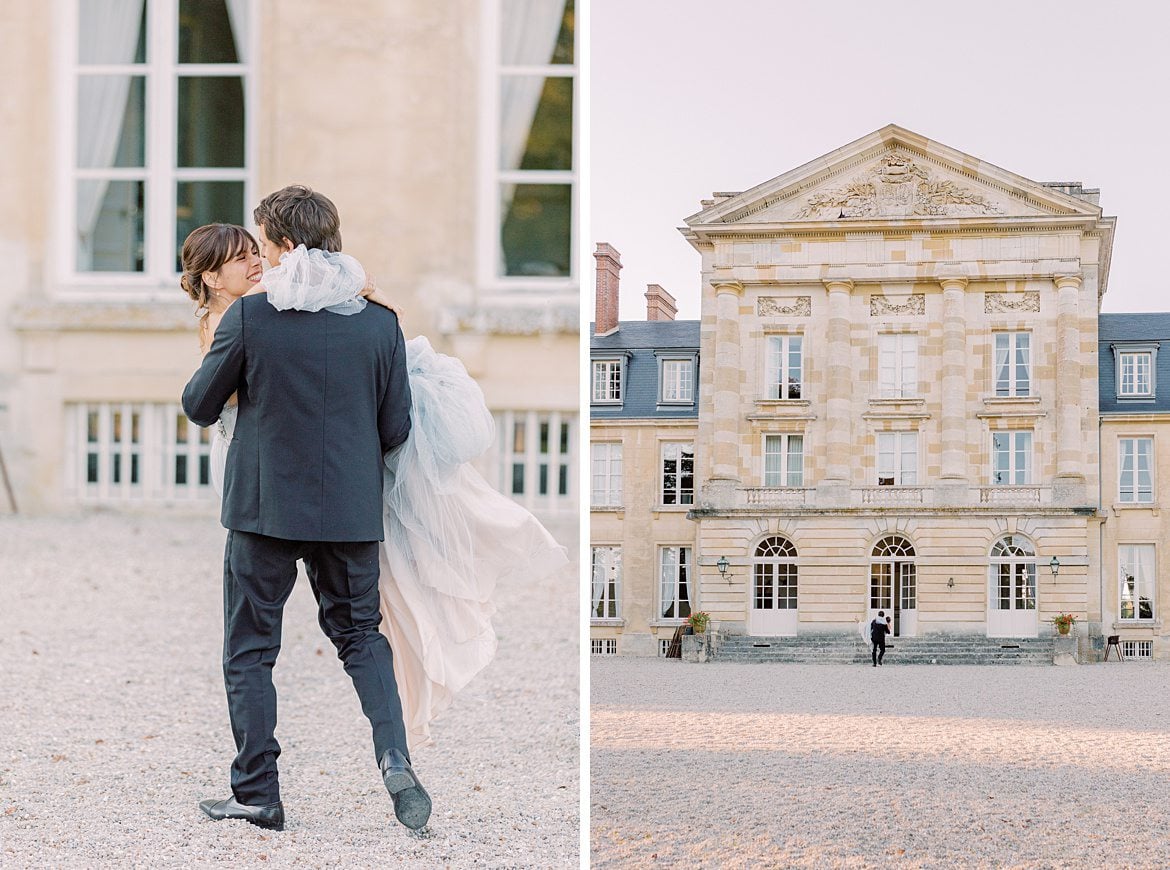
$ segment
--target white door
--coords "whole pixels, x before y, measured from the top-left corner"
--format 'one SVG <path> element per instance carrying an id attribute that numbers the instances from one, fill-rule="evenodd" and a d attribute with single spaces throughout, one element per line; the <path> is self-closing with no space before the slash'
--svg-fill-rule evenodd
<path id="1" fill-rule="evenodd" d="M 1036 591 L 1036 562 L 1015 561 L 991 565 L 987 633 L 989 637 L 1038 637 L 1038 625 Z"/>
<path id="2" fill-rule="evenodd" d="M 755 636 L 795 636 L 797 632 L 798 613 L 797 608 L 797 570 L 795 565 L 775 562 L 757 562 L 753 567 L 753 586 L 749 612 L 748 633 Z"/>
<path id="3" fill-rule="evenodd" d="M 900 637 L 917 637 L 916 580 L 915 566 L 913 562 L 899 561 L 884 561 L 871 564 L 871 579 L 869 621 L 876 619 L 879 610 L 892 619 L 892 635 Z"/>

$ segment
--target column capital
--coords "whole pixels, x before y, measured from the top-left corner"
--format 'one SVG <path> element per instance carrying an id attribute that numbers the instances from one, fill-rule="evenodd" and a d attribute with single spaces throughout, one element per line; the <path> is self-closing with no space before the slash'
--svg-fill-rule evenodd
<path id="1" fill-rule="evenodd" d="M 1082 277 L 1078 274 L 1061 274 L 1053 276 L 1053 280 L 1057 289 L 1063 289 L 1068 288 L 1076 290 L 1080 288 L 1082 284 Z"/>
<path id="2" fill-rule="evenodd" d="M 843 278 L 826 278 L 821 280 L 827 291 L 831 292 L 834 290 L 843 290 L 846 292 L 851 292 L 855 285 L 851 279 Z"/>
<path id="3" fill-rule="evenodd" d="M 938 278 L 938 282 L 944 291 L 951 290 L 964 290 L 969 283 L 969 279 L 964 276 L 949 276 Z"/>
<path id="4" fill-rule="evenodd" d="M 726 278 L 711 278 L 710 283 L 717 294 L 727 293 L 731 293 L 738 296 L 742 295 L 744 291 L 744 285 L 738 280 Z"/>

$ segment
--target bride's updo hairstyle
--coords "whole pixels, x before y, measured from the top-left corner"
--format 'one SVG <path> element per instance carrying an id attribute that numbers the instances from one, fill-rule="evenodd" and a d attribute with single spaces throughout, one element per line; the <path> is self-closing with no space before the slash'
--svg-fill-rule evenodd
<path id="1" fill-rule="evenodd" d="M 325 196 L 304 185 L 291 185 L 266 196 L 254 210 L 254 219 L 257 225 L 263 227 L 266 237 L 278 247 L 289 241 L 295 247 L 302 245 L 309 249 L 317 248 L 329 252 L 340 252 L 342 248 L 339 214 L 334 204 Z"/>
<path id="2" fill-rule="evenodd" d="M 212 290 L 203 281 L 203 274 L 208 271 L 215 272 L 244 251 L 258 248 L 258 243 L 248 231 L 239 225 L 216 223 L 200 227 L 191 232 L 183 244 L 181 255 L 182 270 L 181 287 L 196 304 L 201 313 L 208 308 Z"/>

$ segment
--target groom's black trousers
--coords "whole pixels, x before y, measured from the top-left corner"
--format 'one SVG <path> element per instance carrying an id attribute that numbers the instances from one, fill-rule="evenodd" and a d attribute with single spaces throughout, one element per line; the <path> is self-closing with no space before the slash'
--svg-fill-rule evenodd
<path id="1" fill-rule="evenodd" d="M 280 800 L 276 761 L 281 751 L 274 735 L 278 707 L 271 673 L 280 650 L 282 613 L 297 578 L 297 559 L 304 560 L 313 593 L 319 605 L 319 624 L 335 646 L 372 727 L 376 760 L 392 747 L 408 756 L 401 704 L 394 675 L 390 645 L 378 629 L 381 618 L 379 607 L 379 542 L 309 542 L 284 540 L 229 529 L 225 555 L 224 586 L 225 621 L 223 663 L 230 719 L 238 754 L 230 769 L 233 794 L 241 804 L 270 804 Z"/>

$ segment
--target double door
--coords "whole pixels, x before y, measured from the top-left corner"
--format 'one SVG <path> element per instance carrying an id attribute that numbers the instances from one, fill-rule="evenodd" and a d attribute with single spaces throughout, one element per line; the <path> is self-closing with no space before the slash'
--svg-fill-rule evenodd
<path id="1" fill-rule="evenodd" d="M 892 618 L 892 635 L 898 637 L 912 637 L 917 635 L 917 598 L 915 566 L 913 562 L 892 560 L 872 563 L 871 570 L 869 605 L 869 621 L 876 619 L 879 611 Z"/>

